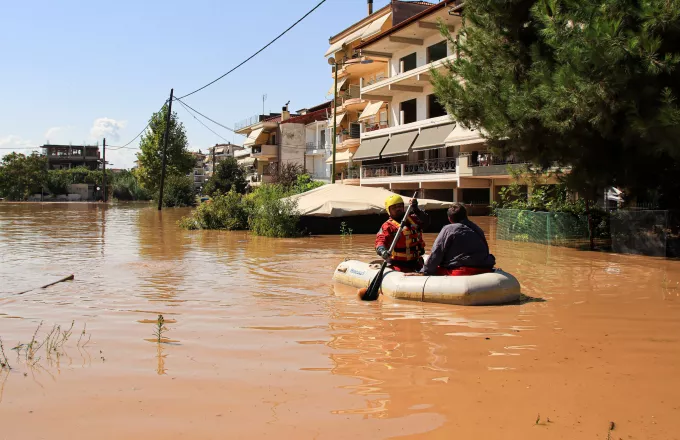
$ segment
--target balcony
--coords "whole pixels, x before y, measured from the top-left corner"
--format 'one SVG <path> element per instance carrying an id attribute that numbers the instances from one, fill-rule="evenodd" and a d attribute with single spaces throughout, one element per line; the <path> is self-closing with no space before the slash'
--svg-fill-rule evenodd
<path id="1" fill-rule="evenodd" d="M 322 156 L 330 153 L 331 147 L 323 143 L 308 142 L 306 145 L 306 149 L 305 154 L 311 156 L 321 155 Z"/>
<path id="2" fill-rule="evenodd" d="M 529 162 L 512 158 L 501 158 L 495 157 L 486 152 L 480 152 L 473 161 L 473 155 L 462 153 L 459 158 L 459 175 L 465 177 L 483 177 L 487 178 L 500 177 L 507 177 L 509 174 L 508 168 L 519 168 L 530 164 Z"/>
<path id="3" fill-rule="evenodd" d="M 256 145 L 252 147 L 252 157 L 266 159 L 274 159 L 278 158 L 278 145 Z"/>
<path id="4" fill-rule="evenodd" d="M 439 180 L 443 177 L 447 180 L 455 179 L 456 175 L 456 158 L 447 158 L 419 161 L 400 163 L 394 163 L 378 165 L 369 165 L 361 167 L 361 180 L 371 180 L 375 179 L 378 180 L 388 178 L 397 177 L 405 179 L 390 179 L 390 181 L 396 181 L 401 180 L 408 181 L 412 181 L 412 176 L 418 176 L 418 180 Z"/>
<path id="5" fill-rule="evenodd" d="M 386 122 L 381 122 L 377 124 L 374 124 L 371 130 L 364 129 L 364 131 L 361 135 L 361 139 L 377 137 L 403 132 L 440 125 L 453 122 L 452 121 L 449 115 L 445 115 L 443 116 L 420 120 L 412 123 L 397 125 L 389 127 Z"/>
<path id="6" fill-rule="evenodd" d="M 371 84 L 365 83 L 362 78 L 361 96 L 365 99 L 365 95 L 392 96 L 397 93 L 408 92 L 423 92 L 423 86 L 430 83 L 431 77 L 429 73 L 431 69 L 443 71 L 447 62 L 456 59 L 455 55 L 451 55 L 441 59 L 393 76 L 378 80 Z"/>

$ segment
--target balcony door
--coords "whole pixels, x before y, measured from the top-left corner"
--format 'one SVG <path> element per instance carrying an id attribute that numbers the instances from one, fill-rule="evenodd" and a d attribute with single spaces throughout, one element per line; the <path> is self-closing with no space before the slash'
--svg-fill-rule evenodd
<path id="1" fill-rule="evenodd" d="M 401 124 L 407 124 L 412 123 L 417 121 L 417 102 L 416 98 L 411 100 L 400 102 L 400 110 L 402 117 Z"/>

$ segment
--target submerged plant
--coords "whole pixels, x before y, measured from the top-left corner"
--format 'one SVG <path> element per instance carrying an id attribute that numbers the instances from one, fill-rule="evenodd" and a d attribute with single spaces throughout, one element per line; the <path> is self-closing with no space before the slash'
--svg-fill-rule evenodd
<path id="1" fill-rule="evenodd" d="M 341 236 L 346 237 L 344 236 L 349 236 L 351 237 L 353 233 L 353 229 L 347 227 L 347 223 L 343 221 L 340 225 L 340 230 Z"/>
<path id="2" fill-rule="evenodd" d="M 0 340 L 0 370 L 6 369 L 11 371 L 11 367 L 4 351 L 4 348 L 1 337 Z"/>
<path id="3" fill-rule="evenodd" d="M 156 339 L 157 342 L 159 343 L 163 342 L 164 339 L 163 334 L 168 329 L 164 326 L 165 320 L 163 316 L 164 315 L 159 314 L 153 334 Z"/>

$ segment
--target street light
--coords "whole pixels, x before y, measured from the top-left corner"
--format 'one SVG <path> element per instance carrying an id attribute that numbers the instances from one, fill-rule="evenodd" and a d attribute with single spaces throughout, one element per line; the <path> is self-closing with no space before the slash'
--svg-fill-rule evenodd
<path id="1" fill-rule="evenodd" d="M 330 57 L 328 60 L 329 65 L 334 66 L 334 87 L 333 110 L 333 137 L 332 158 L 331 179 L 331 183 L 335 183 L 336 167 L 336 154 L 337 132 L 336 120 L 337 112 L 337 82 L 338 76 L 337 74 L 339 66 L 355 64 L 370 64 L 374 61 L 370 59 L 360 60 L 351 60 L 347 62 L 343 62 L 337 63 L 334 57 Z"/>

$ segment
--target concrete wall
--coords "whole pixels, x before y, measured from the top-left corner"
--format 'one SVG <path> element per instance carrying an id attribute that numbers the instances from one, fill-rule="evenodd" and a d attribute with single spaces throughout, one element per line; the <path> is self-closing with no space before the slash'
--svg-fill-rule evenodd
<path id="1" fill-rule="evenodd" d="M 281 166 L 282 166 L 288 163 L 295 163 L 304 166 L 305 160 L 306 137 L 304 124 L 290 123 L 280 124 L 280 142 L 279 161 Z"/>

